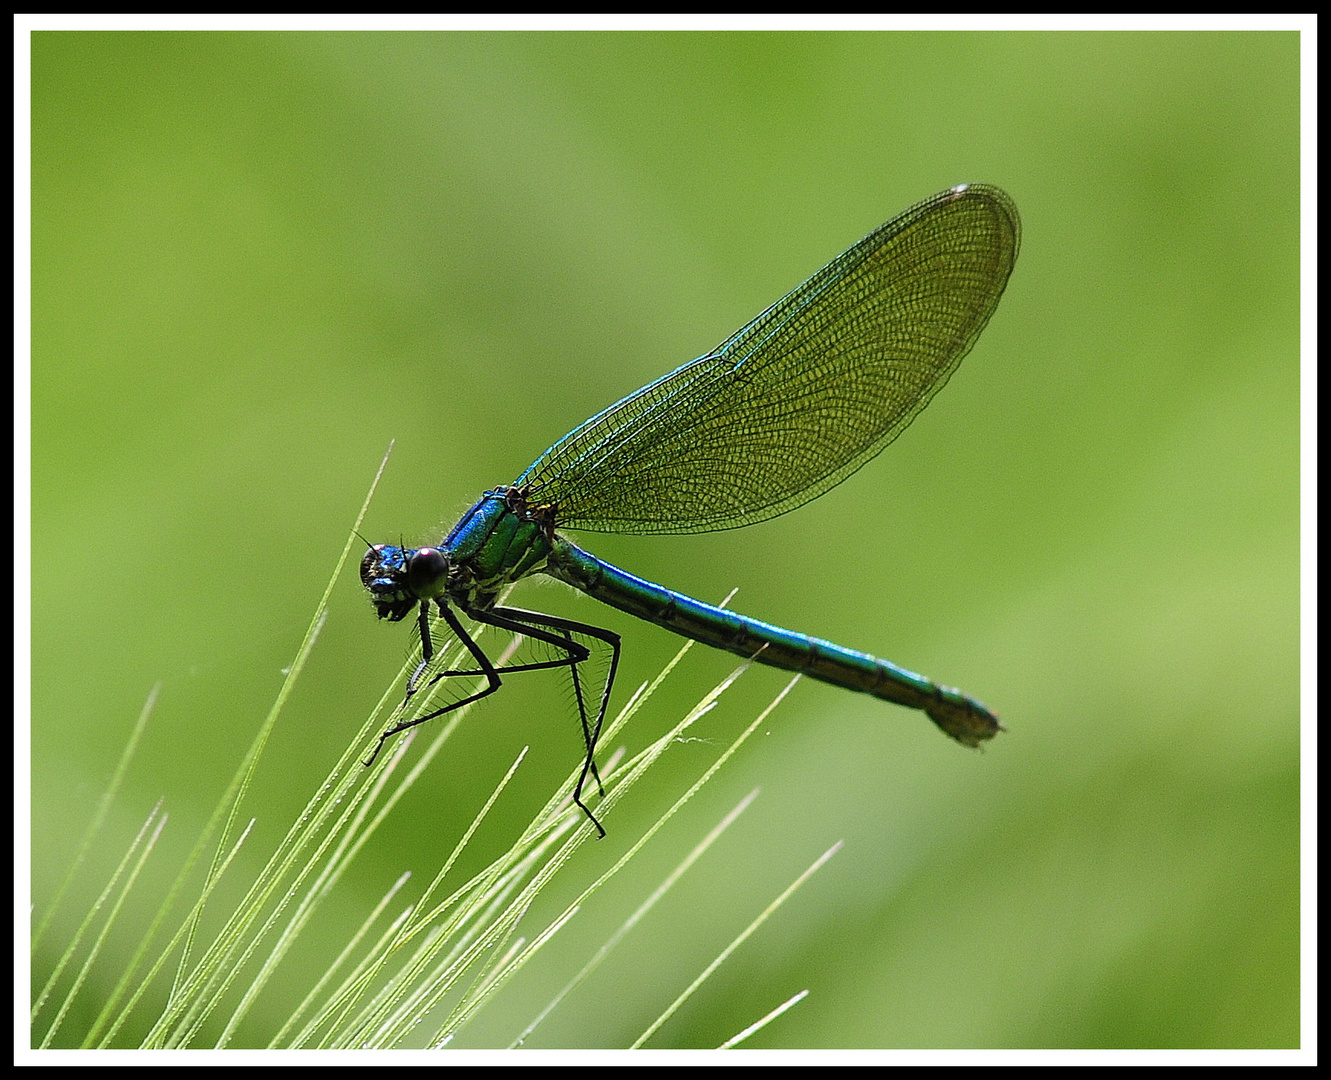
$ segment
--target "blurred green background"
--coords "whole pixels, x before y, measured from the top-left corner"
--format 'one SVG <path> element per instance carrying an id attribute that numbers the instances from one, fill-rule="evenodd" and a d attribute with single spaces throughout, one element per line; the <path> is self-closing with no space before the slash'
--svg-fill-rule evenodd
<path id="1" fill-rule="evenodd" d="M 546 446 L 589 414 L 715 344 L 867 231 L 925 195 L 967 180 L 1004 186 L 1023 214 L 1023 253 L 997 316 L 944 392 L 887 453 L 810 507 L 740 532 L 664 538 L 583 535 L 587 548 L 637 574 L 752 615 L 883 656 L 982 698 L 1009 727 L 982 755 L 952 744 L 917 713 L 806 681 L 743 752 L 466 1032 L 466 1046 L 509 1041 L 715 820 L 756 784 L 760 799 L 531 1043 L 542 1047 L 614 1047 L 628 1044 L 771 899 L 836 839 L 847 844 L 648 1045 L 713 1047 L 801 989 L 811 996 L 752 1041 L 758 1047 L 1289 1047 L 1299 1044 L 1298 37 L 1296 33 L 40 33 L 33 42 L 32 677 L 33 897 L 39 914 L 64 872 L 151 685 L 165 684 L 144 745 L 87 874 L 50 937 L 61 945 L 159 794 L 172 817 L 142 889 L 168 881 L 274 698 L 386 445 L 397 444 L 364 530 L 374 540 L 433 541 L 484 488 L 510 481 Z M 305 989 L 316 962 L 406 868 L 426 881 L 522 745 L 532 753 L 466 858 L 473 871 L 501 848 L 578 759 L 580 737 L 558 676 L 525 675 L 475 712 L 347 881 L 237 1044 L 258 1043 Z M 241 876 L 255 867 L 351 738 L 404 657 L 409 626 L 377 624 L 349 566 L 315 655 L 277 731 L 245 813 L 260 818 Z M 611 862 L 782 686 L 784 675 L 755 668 L 607 821 L 610 838 L 585 848 L 550 895 L 551 911 Z M 662 667 L 679 640 L 553 584 L 524 584 L 514 602 L 601 623 L 626 635 L 619 699 Z M 734 658 L 697 648 L 629 734 L 631 750 L 660 733 L 733 666 Z M 90 998 L 111 982 L 134 938 L 126 930 L 91 974 Z"/>

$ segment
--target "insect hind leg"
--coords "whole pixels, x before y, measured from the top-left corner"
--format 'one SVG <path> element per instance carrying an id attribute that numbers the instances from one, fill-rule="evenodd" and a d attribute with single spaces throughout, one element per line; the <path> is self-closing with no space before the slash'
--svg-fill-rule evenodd
<path id="1" fill-rule="evenodd" d="M 589 775 L 595 780 L 599 792 L 603 797 L 604 791 L 594 758 L 617 671 L 620 655 L 620 635 L 603 628 L 556 616 L 514 608 L 496 607 L 483 612 L 468 612 L 478 619 L 523 633 L 565 650 L 569 655 L 568 659 L 548 662 L 546 666 L 568 665 L 571 671 L 584 739 L 585 757 L 573 797 L 574 802 L 594 824 L 601 836 L 605 835 L 604 829 L 582 800 L 582 793 Z M 592 720 L 577 667 L 591 657 L 586 647 L 573 640 L 572 634 L 580 634 L 598 640 L 611 649 L 610 666 Z M 574 655 L 575 648 L 582 656 Z"/>

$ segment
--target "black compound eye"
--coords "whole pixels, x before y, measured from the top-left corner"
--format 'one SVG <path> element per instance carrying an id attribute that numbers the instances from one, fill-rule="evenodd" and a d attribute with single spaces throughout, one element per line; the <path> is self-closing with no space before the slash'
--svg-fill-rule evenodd
<path id="1" fill-rule="evenodd" d="M 378 573 L 380 566 L 384 545 L 378 545 L 368 549 L 362 559 L 360 570 L 360 574 L 363 584 L 367 585 Z"/>
<path id="2" fill-rule="evenodd" d="M 448 561 L 443 552 L 435 548 L 425 547 L 416 550 L 406 558 L 406 583 L 409 590 L 417 597 L 424 598 L 436 596 L 442 591 L 442 587 L 448 573 Z"/>

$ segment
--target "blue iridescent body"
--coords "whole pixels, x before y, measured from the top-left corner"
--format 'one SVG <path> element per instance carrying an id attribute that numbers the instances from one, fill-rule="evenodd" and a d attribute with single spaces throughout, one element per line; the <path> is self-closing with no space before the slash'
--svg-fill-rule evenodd
<path id="1" fill-rule="evenodd" d="M 545 573 L 631 615 L 716 648 L 925 712 L 949 737 L 976 747 L 1002 730 L 995 715 L 974 698 L 876 657 L 713 606 L 628 574 L 583 550 L 558 531 L 562 528 L 643 533 L 710 531 L 738 527 L 785 513 L 841 482 L 896 437 L 942 386 L 983 329 L 1003 292 L 1020 244 L 1017 211 L 1003 191 L 983 185 L 965 185 L 924 200 L 874 231 L 711 352 L 671 372 L 584 423 L 544 452 L 512 485 L 486 492 L 437 547 L 373 546 L 362 562 L 362 578 L 380 617 L 398 621 L 416 612 L 424 657 L 407 687 L 410 698 L 434 653 L 430 624 L 432 605 L 476 661 L 477 668 L 434 675 L 485 675 L 487 686 L 470 697 L 388 729 L 380 740 L 498 690 L 502 673 L 562 667 L 571 670 L 584 735 L 585 761 L 573 798 L 603 836 L 604 830 L 581 799 L 585 780 L 598 777 L 593 756 L 619 659 L 620 636 L 589 624 L 497 604 L 501 590 L 531 573 Z M 555 659 L 496 667 L 468 634 L 453 608 L 474 620 L 545 642 Z M 590 655 L 588 639 L 610 649 L 609 673 L 596 701 L 587 695 L 578 671 Z"/>

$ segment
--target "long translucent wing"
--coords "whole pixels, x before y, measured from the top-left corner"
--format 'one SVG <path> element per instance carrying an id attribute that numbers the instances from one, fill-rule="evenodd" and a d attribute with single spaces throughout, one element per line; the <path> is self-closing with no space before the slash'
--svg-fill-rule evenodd
<path id="1" fill-rule="evenodd" d="M 908 209 L 861 240 L 712 351 L 640 389 L 581 425 L 548 449 L 516 482 L 529 487 L 532 504 L 554 504 L 558 525 L 589 530 L 634 533 L 679 533 L 728 529 L 775 517 L 824 493 L 877 454 L 903 430 L 943 385 L 982 331 L 1002 295 L 1019 249 L 1019 217 L 1010 197 L 995 187 L 969 184 L 940 193 Z"/>

